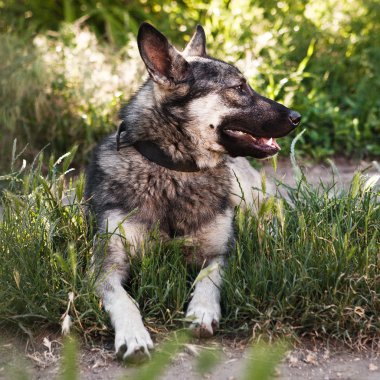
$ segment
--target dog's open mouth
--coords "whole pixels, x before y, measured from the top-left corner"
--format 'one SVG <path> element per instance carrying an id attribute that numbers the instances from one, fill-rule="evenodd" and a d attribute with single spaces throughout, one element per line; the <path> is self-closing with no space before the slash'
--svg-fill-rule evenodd
<path id="1" fill-rule="evenodd" d="M 256 137 L 245 131 L 233 129 L 224 129 L 223 132 L 230 137 L 249 145 L 253 148 L 261 151 L 269 156 L 276 154 L 281 149 L 275 138 Z"/>

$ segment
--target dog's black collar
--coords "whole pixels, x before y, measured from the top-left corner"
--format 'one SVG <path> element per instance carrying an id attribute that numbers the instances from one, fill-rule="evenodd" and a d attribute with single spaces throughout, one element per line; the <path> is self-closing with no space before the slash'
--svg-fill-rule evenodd
<path id="1" fill-rule="evenodd" d="M 151 141 L 138 141 L 133 145 L 138 152 L 146 158 L 151 161 L 158 165 L 162 166 L 168 169 L 183 172 L 196 172 L 200 171 L 194 160 L 180 161 L 176 162 L 159 147 L 158 145 Z"/>
<path id="2" fill-rule="evenodd" d="M 168 169 L 183 172 L 197 172 L 201 170 L 196 164 L 194 160 L 190 159 L 186 161 L 180 161 L 176 162 L 158 146 L 158 145 L 151 141 L 136 141 L 133 145 L 136 150 L 143 156 L 149 160 L 160 166 L 164 167 Z M 118 152 L 120 149 L 120 136 L 122 132 L 126 131 L 126 126 L 124 120 L 119 126 L 117 131 L 116 138 L 116 147 Z"/>

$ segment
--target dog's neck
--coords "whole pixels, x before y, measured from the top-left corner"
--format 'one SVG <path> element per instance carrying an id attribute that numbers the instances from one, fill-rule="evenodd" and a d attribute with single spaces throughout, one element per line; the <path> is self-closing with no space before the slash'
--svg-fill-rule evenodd
<path id="1" fill-rule="evenodd" d="M 182 172 L 197 172 L 201 170 L 193 159 L 184 160 L 180 161 L 175 161 L 167 154 L 156 144 L 150 141 L 137 141 L 133 146 L 142 156 L 160 166 L 167 168 L 167 169 Z"/>
<path id="2" fill-rule="evenodd" d="M 207 166 L 202 166 L 197 164 L 195 160 L 191 157 L 182 160 L 176 161 L 170 156 L 157 144 L 152 141 L 146 140 L 144 141 L 136 141 L 132 146 L 143 156 L 150 161 L 158 165 L 166 168 L 170 170 L 181 172 L 197 172 L 205 168 L 209 168 L 209 160 Z M 116 146 L 117 152 L 125 145 L 121 143 L 121 134 L 126 131 L 126 123 L 123 121 L 119 126 L 116 136 Z M 214 166 L 213 167 L 219 164 L 219 160 Z"/>
<path id="3" fill-rule="evenodd" d="M 216 155 L 214 159 L 211 154 L 207 157 L 201 156 L 196 160 L 190 156 L 188 158 L 184 158 L 177 160 L 173 159 L 173 157 L 168 154 L 155 142 L 148 140 L 137 141 L 133 143 L 125 144 L 119 139 L 122 132 L 119 127 L 116 137 L 116 147 L 117 151 L 126 146 L 132 146 L 143 156 L 150 161 L 158 165 L 174 171 L 183 172 L 198 172 L 202 170 L 214 168 L 224 161 L 224 159 L 220 159 L 220 155 Z"/>
<path id="4" fill-rule="evenodd" d="M 181 124 L 176 124 L 182 119 L 177 115 L 173 117 L 167 110 L 157 106 L 155 101 L 151 96 L 152 84 L 149 80 L 144 85 L 139 92 L 120 112 L 120 118 L 123 120 L 119 127 L 116 139 L 118 147 L 131 146 L 137 144 L 137 148 L 143 156 L 160 165 L 173 170 L 189 172 L 193 172 L 218 166 L 225 158 L 224 152 L 214 151 L 213 147 L 206 146 L 201 136 L 194 132 L 189 135 Z"/>

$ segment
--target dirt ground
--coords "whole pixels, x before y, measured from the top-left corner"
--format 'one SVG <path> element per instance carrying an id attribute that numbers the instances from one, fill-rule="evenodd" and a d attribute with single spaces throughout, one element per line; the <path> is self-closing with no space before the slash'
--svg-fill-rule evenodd
<path id="1" fill-rule="evenodd" d="M 301 342 L 298 347 L 288 352 L 286 356 L 276 369 L 275 378 L 279 380 L 352 380 L 356 379 L 365 380 L 380 380 L 380 352 L 372 350 L 352 351 L 340 346 L 331 347 L 320 343 L 313 345 L 308 342 Z M 185 345 L 181 351 L 173 360 L 162 376 L 156 379 L 169 380 L 193 380 L 202 379 L 225 380 L 236 380 L 243 379 L 245 370 L 250 359 L 246 341 L 228 340 L 219 337 L 207 342 L 201 341 Z M 60 376 L 60 357 L 61 343 L 57 340 L 50 340 L 48 336 L 34 346 L 24 344 L 24 351 L 19 351 L 22 346 L 19 341 L 15 345 L 15 338 L 3 341 L 0 347 L 0 379 L 8 380 L 19 379 L 18 375 L 21 368 L 26 368 L 30 378 L 35 380 L 56 379 Z M 125 365 L 116 360 L 111 345 L 95 346 L 91 348 L 81 348 L 80 353 L 80 380 L 134 379 L 139 368 L 135 365 Z M 197 372 L 196 367 L 197 355 L 204 349 L 213 352 L 220 349 L 222 353 L 217 364 L 211 371 L 201 375 Z"/>
<path id="2" fill-rule="evenodd" d="M 301 342 L 290 351 L 276 370 L 276 379 L 283 380 L 296 380 L 300 379 L 326 380 L 341 379 L 380 380 L 380 351 L 368 349 L 359 351 L 353 351 L 341 346 L 332 347 L 326 343 L 313 345 L 308 342 Z M 191 380 L 200 379 L 237 380 L 242 378 L 249 359 L 246 341 L 231 341 L 218 337 L 210 341 L 201 341 L 185 346 L 181 353 L 176 356 L 163 376 L 158 379 L 173 380 Z M 31 378 L 36 379 L 53 379 L 58 378 L 60 371 L 60 355 L 61 343 L 47 335 L 32 345 L 30 341 L 22 343 L 14 338 L 2 338 L 0 333 L 0 379 L 12 380 L 19 378 L 17 371 L 21 368 L 26 368 Z M 84 380 L 129 379 L 134 379 L 139 368 L 135 366 L 125 365 L 116 360 L 113 351 L 112 343 L 100 346 L 82 347 L 80 351 L 80 379 Z M 195 368 L 197 353 L 205 347 L 209 350 L 222 349 L 222 358 L 212 371 L 201 376 L 197 372 Z M 362 169 L 371 166 L 370 162 L 359 162 L 355 163 L 339 158 L 335 163 L 339 173 L 335 180 L 339 186 L 346 186 L 352 178 L 354 172 L 358 167 Z M 332 171 L 330 165 L 312 165 L 304 164 L 304 172 L 310 183 L 317 184 L 322 180 L 325 184 L 332 181 Z M 279 162 L 275 177 L 289 184 L 294 183 L 290 161 Z M 273 171 L 269 162 L 264 165 L 268 177 L 273 176 Z M 376 168 L 372 166 L 367 173 L 372 174 L 377 172 Z"/>
<path id="3" fill-rule="evenodd" d="M 334 173 L 332 166 L 327 163 L 316 164 L 312 162 L 304 161 L 300 160 L 298 163 L 303 171 L 309 183 L 313 185 L 317 185 L 321 182 L 326 185 L 335 182 L 337 186 L 341 187 L 348 186 L 351 181 L 356 170 L 364 170 L 367 175 L 380 174 L 373 162 L 365 161 L 358 161 L 350 160 L 340 157 L 338 157 L 332 160 L 338 173 Z M 276 173 L 275 174 L 270 161 L 264 161 L 264 167 L 268 177 L 269 178 L 273 177 L 287 184 L 294 185 L 294 175 L 290 159 L 279 160 Z"/>

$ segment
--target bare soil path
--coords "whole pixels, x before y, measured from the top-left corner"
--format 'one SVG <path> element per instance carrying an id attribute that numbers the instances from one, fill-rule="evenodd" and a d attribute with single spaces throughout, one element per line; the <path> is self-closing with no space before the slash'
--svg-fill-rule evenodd
<path id="1" fill-rule="evenodd" d="M 351 351 L 341 346 L 329 347 L 325 344 L 312 345 L 308 342 L 301 343 L 298 348 L 289 351 L 284 359 L 276 369 L 275 378 L 281 380 L 356 380 L 380 380 L 380 351 L 374 350 Z M 181 352 L 174 358 L 163 376 L 156 378 L 164 380 L 196 380 L 201 379 L 224 380 L 238 380 L 243 378 L 246 367 L 251 359 L 246 341 L 215 339 L 208 341 L 199 341 L 185 346 Z M 8 380 L 19 379 L 17 375 L 20 369 L 26 368 L 30 378 L 35 380 L 58 379 L 60 374 L 60 355 L 61 345 L 59 341 L 49 340 L 50 344 L 39 342 L 33 349 L 30 345 L 25 351 L 20 352 L 20 341 L 16 344 L 14 339 L 2 343 L 0 347 L 0 379 Z M 121 364 L 115 357 L 111 347 L 95 346 L 91 348 L 83 347 L 80 351 L 80 380 L 135 379 L 139 366 Z M 213 352 L 220 349 L 222 353 L 216 366 L 209 372 L 200 375 L 196 368 L 197 356 L 204 349 Z"/>
<path id="2" fill-rule="evenodd" d="M 368 161 L 355 161 L 340 157 L 331 160 L 336 168 L 334 168 L 328 163 L 314 164 L 316 163 L 300 160 L 298 163 L 303 171 L 309 183 L 313 185 L 318 185 L 321 181 L 326 185 L 334 182 L 338 186 L 348 186 L 352 179 L 356 170 L 365 170 L 365 174 L 371 175 L 376 173 L 380 174 L 372 162 Z M 294 185 L 294 174 L 290 159 L 283 159 L 278 162 L 277 171 L 274 172 L 270 161 L 265 161 L 263 166 L 269 178 L 273 177 L 287 184 Z M 335 169 L 338 173 L 333 173 Z"/>

